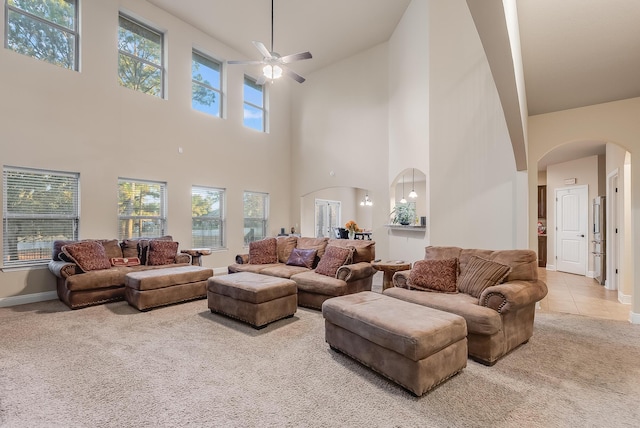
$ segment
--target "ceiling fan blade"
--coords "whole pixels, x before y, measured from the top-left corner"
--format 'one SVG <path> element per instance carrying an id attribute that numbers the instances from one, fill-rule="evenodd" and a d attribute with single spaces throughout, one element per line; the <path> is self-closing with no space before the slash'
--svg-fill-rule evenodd
<path id="1" fill-rule="evenodd" d="M 263 62 L 259 60 L 230 60 L 226 62 L 229 64 L 247 64 L 251 65 L 258 64 L 262 64 Z"/>
<path id="2" fill-rule="evenodd" d="M 289 69 L 285 67 L 283 67 L 283 73 L 287 76 L 299 82 L 299 83 L 303 83 L 306 79 L 298 74 Z"/>
<path id="3" fill-rule="evenodd" d="M 312 57 L 311 53 L 307 51 L 308 52 L 304 52 L 288 55 L 287 55 L 281 58 L 282 63 L 290 63 L 296 61 L 308 59 L 312 58 Z"/>
<path id="4" fill-rule="evenodd" d="M 272 58 L 272 54 L 271 53 L 265 46 L 262 42 L 256 41 L 251 42 L 253 43 L 263 56 L 263 57 L 268 59 Z"/>
<path id="5" fill-rule="evenodd" d="M 256 84 L 259 85 L 263 85 L 265 84 L 267 79 L 265 75 L 261 75 L 256 81 Z"/>

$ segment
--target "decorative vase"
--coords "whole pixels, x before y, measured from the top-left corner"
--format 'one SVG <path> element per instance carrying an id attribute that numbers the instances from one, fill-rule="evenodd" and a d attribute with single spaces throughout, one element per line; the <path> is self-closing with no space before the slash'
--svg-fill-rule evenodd
<path id="1" fill-rule="evenodd" d="M 349 239 L 353 240 L 355 237 L 355 231 L 351 230 L 349 230 L 348 233 L 348 239 Z"/>

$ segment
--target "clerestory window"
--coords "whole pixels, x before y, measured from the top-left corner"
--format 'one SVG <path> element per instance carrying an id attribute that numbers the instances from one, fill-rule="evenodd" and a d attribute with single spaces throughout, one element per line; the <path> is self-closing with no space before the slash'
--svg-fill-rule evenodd
<path id="1" fill-rule="evenodd" d="M 79 32 L 78 17 L 78 2 L 74 0 L 5 0 L 5 47 L 19 53 L 69 69 L 78 71 Z"/>

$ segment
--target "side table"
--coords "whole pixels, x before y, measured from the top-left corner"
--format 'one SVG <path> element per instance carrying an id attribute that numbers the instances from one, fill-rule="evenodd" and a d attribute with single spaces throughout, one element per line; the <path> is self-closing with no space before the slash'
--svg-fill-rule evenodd
<path id="1" fill-rule="evenodd" d="M 383 271 L 383 291 L 388 288 L 393 287 L 392 280 L 394 273 L 400 271 L 407 270 L 411 269 L 411 264 L 403 261 L 372 261 L 371 264 L 373 268 L 379 271 Z"/>
<path id="2" fill-rule="evenodd" d="M 210 248 L 195 248 L 193 249 L 185 249 L 181 250 L 181 253 L 188 254 L 191 256 L 191 264 L 195 266 L 202 266 L 201 256 L 211 255 L 212 251 Z"/>

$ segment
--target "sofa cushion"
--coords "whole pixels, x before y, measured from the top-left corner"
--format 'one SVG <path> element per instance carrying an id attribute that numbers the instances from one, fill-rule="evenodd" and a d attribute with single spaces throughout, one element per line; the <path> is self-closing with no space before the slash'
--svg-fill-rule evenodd
<path id="1" fill-rule="evenodd" d="M 146 259 L 146 250 L 145 253 L 145 257 L 143 257 L 141 245 L 141 240 L 144 248 L 148 245 L 148 241 L 152 239 L 167 240 L 171 241 L 173 236 L 167 235 L 164 236 L 155 238 L 149 237 L 134 238 L 124 239 L 120 244 L 122 251 L 122 257 L 129 258 L 136 257 L 140 258 L 141 262 L 144 263 Z"/>
<path id="2" fill-rule="evenodd" d="M 277 247 L 278 261 L 281 263 L 286 263 L 291 253 L 296 246 L 297 242 L 297 236 L 280 236 L 276 238 L 277 240 Z"/>
<path id="3" fill-rule="evenodd" d="M 511 267 L 475 256 L 469 260 L 463 272 L 462 271 L 458 280 L 458 287 L 459 291 L 470 295 L 479 298 L 485 288 L 495 285 L 503 281 L 511 271 Z"/>
<path id="4" fill-rule="evenodd" d="M 451 293 L 457 293 L 457 283 L 458 261 L 457 257 L 452 259 L 432 260 L 421 260 L 415 262 L 410 272 L 407 284 L 411 289 L 415 289 L 427 291 L 433 291 Z"/>
<path id="5" fill-rule="evenodd" d="M 177 254 L 179 243 L 175 241 L 159 240 L 149 240 L 148 244 L 147 265 L 154 266 L 172 264 L 175 262 L 175 258 Z"/>
<path id="6" fill-rule="evenodd" d="M 315 270 L 316 273 L 331 277 L 335 277 L 337 271 L 340 266 L 350 263 L 353 253 L 353 249 L 349 248 L 334 246 L 327 246 L 327 247 L 323 256 L 320 260 Z"/>
<path id="7" fill-rule="evenodd" d="M 332 245 L 344 247 L 350 247 L 354 248 L 354 252 L 352 260 L 352 263 L 367 262 L 372 262 L 375 258 L 375 241 L 367 240 L 358 240 L 336 239 L 330 239 L 327 245 Z"/>
<path id="8" fill-rule="evenodd" d="M 288 265 L 305 267 L 311 269 L 315 261 L 317 250 L 313 249 L 304 249 L 294 248 L 291 253 L 286 263 Z"/>
<path id="9" fill-rule="evenodd" d="M 114 258 L 123 258 L 122 250 L 117 239 L 101 239 L 97 241 L 105 248 L 106 255 L 109 259 Z"/>
<path id="10" fill-rule="evenodd" d="M 95 270 L 109 269 L 111 266 L 110 262 L 106 255 L 104 247 L 98 241 L 83 241 L 63 246 L 62 250 L 66 256 L 70 258 L 83 272 L 87 272 Z"/>
<path id="11" fill-rule="evenodd" d="M 266 238 L 261 240 L 250 242 L 249 247 L 249 264 L 263 264 L 276 263 L 278 262 L 277 247 L 277 242 L 276 238 Z"/>
<path id="12" fill-rule="evenodd" d="M 453 294 L 420 292 L 396 287 L 392 287 L 383 291 L 383 294 L 396 298 L 443 311 L 453 313 L 462 316 L 467 321 L 468 334 L 491 335 L 496 334 L 502 330 L 503 324 L 501 315 L 493 309 L 478 305 L 478 299 L 464 293 Z"/>
<path id="13" fill-rule="evenodd" d="M 328 238 L 318 238 L 302 237 L 298 237 L 296 247 L 302 249 L 313 249 L 317 250 L 317 258 L 322 258 L 328 243 Z"/>

